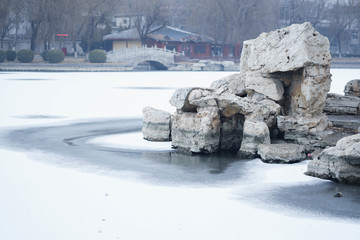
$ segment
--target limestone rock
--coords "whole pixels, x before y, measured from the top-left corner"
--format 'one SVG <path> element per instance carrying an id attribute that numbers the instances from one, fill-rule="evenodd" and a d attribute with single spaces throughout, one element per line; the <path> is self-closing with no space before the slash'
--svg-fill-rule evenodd
<path id="1" fill-rule="evenodd" d="M 283 85 L 280 80 L 279 80 L 275 78 L 264 78 L 262 75 L 258 74 L 250 74 L 246 76 L 245 81 L 245 88 L 253 90 L 266 96 L 275 101 L 278 101 L 282 99 L 284 93 L 284 89 Z"/>
<path id="2" fill-rule="evenodd" d="M 244 127 L 243 135 L 243 139 L 239 153 L 240 157 L 252 157 L 257 156 L 257 152 L 259 144 L 270 144 L 270 134 L 268 126 L 263 122 L 245 120 Z"/>
<path id="3" fill-rule="evenodd" d="M 293 163 L 298 162 L 304 160 L 306 156 L 305 153 L 305 148 L 303 145 L 293 144 L 289 144 L 283 143 L 285 144 L 262 144 L 258 146 L 258 154 L 260 155 L 261 159 L 263 162 L 272 163 Z"/>
<path id="4" fill-rule="evenodd" d="M 335 147 L 328 148 L 323 151 L 312 161 L 308 165 L 306 174 L 312 176 L 320 178 L 332 180 L 337 182 L 341 182 L 353 184 L 360 184 L 360 133 L 355 135 L 349 136 L 339 140 Z"/>
<path id="5" fill-rule="evenodd" d="M 220 147 L 220 131 L 221 125 L 219 111 L 217 107 L 209 107 L 207 108 L 198 109 L 198 112 L 176 112 L 173 117 L 172 126 L 172 145 L 180 150 L 180 151 L 198 153 L 213 153 L 219 151 Z"/>
<path id="6" fill-rule="evenodd" d="M 281 106 L 275 102 L 269 99 L 265 99 L 263 100 L 255 103 L 253 112 L 252 112 L 246 116 L 246 119 L 260 121 L 265 122 L 268 126 L 269 128 L 275 126 L 276 124 L 277 117 L 279 116 L 281 110 Z"/>
<path id="7" fill-rule="evenodd" d="M 150 107 L 145 107 L 143 110 L 143 126 L 142 128 L 143 138 L 150 141 L 171 141 L 171 131 L 170 127 L 171 117 L 170 113 L 160 110 L 155 109 Z"/>
<path id="8" fill-rule="evenodd" d="M 242 98 L 232 94 L 223 94 L 218 97 L 218 103 L 219 109 L 224 116 L 229 117 L 235 114 L 240 113 L 244 115 L 251 113 L 254 109 L 255 102 L 254 102 L 247 98 Z"/>
<path id="9" fill-rule="evenodd" d="M 327 113 L 327 114 L 342 115 L 360 115 L 360 98 L 349 95 L 348 96 L 344 96 L 337 94 L 329 94 L 327 95 L 326 104 L 323 111 Z"/>
<path id="10" fill-rule="evenodd" d="M 180 88 L 175 91 L 170 100 L 170 104 L 175 107 L 177 107 L 175 108 L 184 112 L 195 112 L 196 110 L 196 106 L 190 104 L 188 100 L 188 97 L 191 91 L 194 90 L 199 89 L 197 88 Z"/>
<path id="11" fill-rule="evenodd" d="M 240 72 L 259 71 L 266 73 L 293 71 L 309 65 L 329 65 L 331 57 L 329 49 L 330 46 L 328 38 L 321 36 L 308 22 L 301 24 L 294 24 L 288 27 L 267 33 L 263 33 L 256 39 L 245 41 L 241 56 L 240 67 Z"/>
<path id="12" fill-rule="evenodd" d="M 219 95 L 225 92 L 228 93 L 237 95 L 243 97 L 246 95 L 245 86 L 245 82 L 241 80 L 240 75 L 241 74 L 234 74 L 229 76 L 228 76 L 219 80 L 215 81 L 211 84 L 210 88 L 213 89 L 216 94 Z"/>
<path id="13" fill-rule="evenodd" d="M 345 92 L 345 96 L 352 96 L 360 98 L 360 79 L 355 79 L 350 81 L 345 85 L 344 94 Z"/>
<path id="14" fill-rule="evenodd" d="M 216 96 L 211 90 L 204 89 L 198 88 L 200 89 L 194 89 L 189 93 L 187 101 L 191 104 L 190 105 L 198 107 L 217 107 Z"/>

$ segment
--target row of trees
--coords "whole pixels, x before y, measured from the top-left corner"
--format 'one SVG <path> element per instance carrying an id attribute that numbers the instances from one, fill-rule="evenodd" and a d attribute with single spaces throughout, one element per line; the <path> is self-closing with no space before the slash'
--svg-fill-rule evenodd
<path id="1" fill-rule="evenodd" d="M 341 43 L 350 39 L 349 30 L 359 28 L 360 18 L 360 0 L 251 0 L 181 0 L 52 0 L 0 0 L 0 39 L 2 45 L 4 39 L 12 31 L 15 45 L 17 33 L 26 31 L 31 38 L 31 49 L 35 49 L 35 40 L 43 40 L 45 50 L 49 48 L 49 44 L 55 33 L 67 33 L 76 47 L 76 39 L 83 38 L 84 51 L 89 51 L 93 43 L 101 40 L 103 35 L 110 33 L 112 16 L 119 13 L 136 13 L 134 24 L 138 31 L 140 38 L 144 42 L 146 36 L 153 27 L 160 24 L 174 24 L 174 17 L 188 30 L 213 37 L 217 43 L 222 44 L 228 43 L 235 44 L 247 39 L 255 37 L 263 31 L 269 31 L 287 25 L 309 21 L 323 34 L 338 43 L 341 53 Z M 27 29 L 22 29 L 24 25 Z"/>

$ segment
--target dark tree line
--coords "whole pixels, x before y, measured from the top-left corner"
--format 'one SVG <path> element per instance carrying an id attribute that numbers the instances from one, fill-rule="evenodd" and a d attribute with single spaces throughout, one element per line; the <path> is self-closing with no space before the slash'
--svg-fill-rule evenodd
<path id="1" fill-rule="evenodd" d="M 31 40 L 31 49 L 35 49 L 35 41 L 43 41 L 45 50 L 50 47 L 50 43 L 55 33 L 68 33 L 76 49 L 76 41 L 81 38 L 86 51 L 90 50 L 91 45 L 102 40 L 102 35 L 110 33 L 112 17 L 116 14 L 136 14 L 134 24 L 142 41 L 153 27 L 163 24 L 174 24 L 178 21 L 187 30 L 213 37 L 218 44 L 237 44 L 247 39 L 254 38 L 262 32 L 271 30 L 295 23 L 309 22 L 332 41 L 339 45 L 339 50 L 341 54 L 341 43 L 349 41 L 351 29 L 359 29 L 360 19 L 360 0 L 250 0 L 155 0 L 10 0 L 1 0 L 0 5 L 0 32 L 1 48 L 5 39 L 11 31 L 15 36 L 12 44 L 16 44 L 16 35 L 25 30 L 21 27 L 26 25 L 26 31 Z"/>

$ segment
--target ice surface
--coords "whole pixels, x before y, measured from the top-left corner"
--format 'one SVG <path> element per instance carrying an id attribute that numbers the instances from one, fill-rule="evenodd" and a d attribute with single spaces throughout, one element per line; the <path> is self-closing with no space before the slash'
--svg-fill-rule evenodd
<path id="1" fill-rule="evenodd" d="M 272 210 L 248 201 L 246 196 L 256 189 L 266 192 L 273 186 L 282 185 L 291 187 L 301 184 L 316 184 L 321 181 L 303 175 L 306 162 L 292 165 L 267 165 L 255 159 L 249 166 L 248 171 L 253 171 L 257 179 L 239 180 L 219 186 L 165 186 L 147 182 L 132 174 L 114 177 L 103 172 L 85 171 L 80 168 L 50 164 L 44 160 L 58 157 L 46 153 L 18 152 L 0 147 L 0 239 L 14 240 L 23 239 L 31 240 L 124 239 L 303 239 L 352 239 L 360 234 L 359 221 L 346 220 L 325 216 L 318 216 L 297 210 Z M 175 88 L 190 86 L 208 87 L 212 81 L 231 74 L 222 72 L 159 72 L 120 73 L 25 73 L 0 73 L 0 128 L 35 126 L 41 126 L 47 124 L 66 124 L 72 121 L 90 121 L 95 118 L 114 118 L 141 117 L 141 109 L 148 105 L 169 111 L 175 111 L 168 102 Z M 89 143 L 107 147 L 150 148 L 169 149 L 169 143 L 155 143 L 155 147 L 143 142 L 140 132 L 126 135 L 117 135 L 95 138 Z M 341 93 L 346 82 L 360 76 L 360 70 L 348 69 L 332 69 L 333 79 L 331 92 Z"/>

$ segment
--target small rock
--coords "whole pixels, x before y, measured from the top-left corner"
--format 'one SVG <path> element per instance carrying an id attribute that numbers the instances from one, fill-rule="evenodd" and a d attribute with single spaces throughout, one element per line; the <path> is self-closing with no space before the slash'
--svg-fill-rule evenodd
<path id="1" fill-rule="evenodd" d="M 341 192 L 337 192 L 333 197 L 343 197 L 343 196 Z"/>

